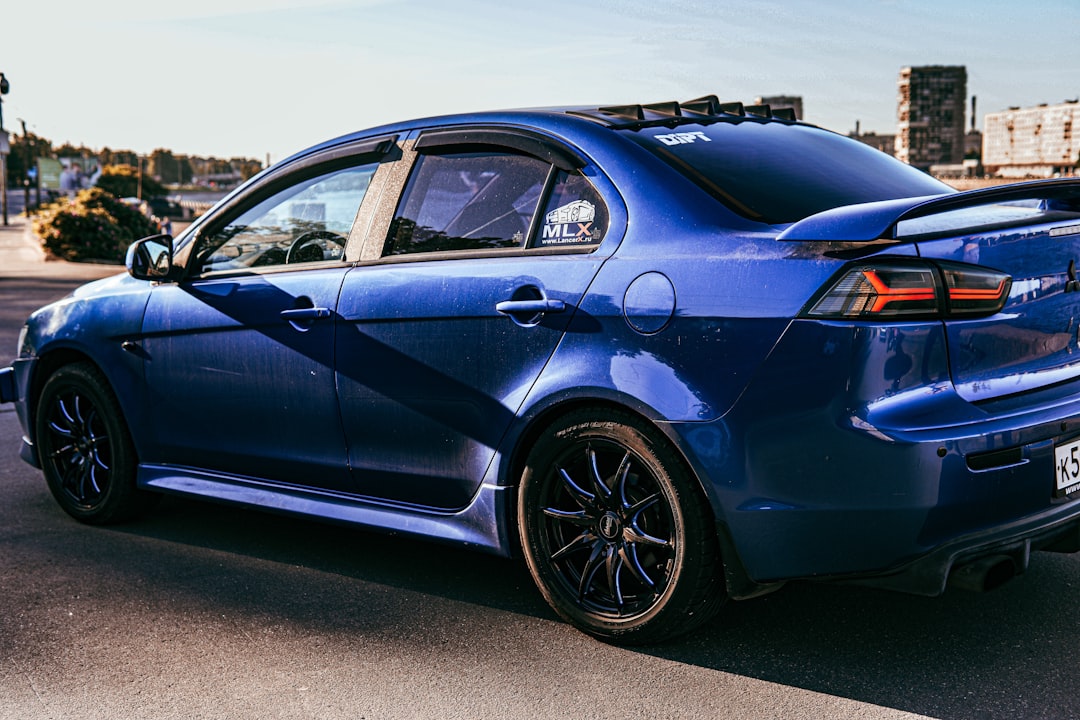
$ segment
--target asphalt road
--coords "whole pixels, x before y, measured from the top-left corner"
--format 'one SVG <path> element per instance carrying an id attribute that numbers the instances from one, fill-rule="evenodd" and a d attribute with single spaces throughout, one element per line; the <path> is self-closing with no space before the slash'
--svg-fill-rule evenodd
<path id="1" fill-rule="evenodd" d="M 595 642 L 556 620 L 536 592 L 522 564 L 437 545 L 170 497 L 139 522 L 107 528 L 84 527 L 65 516 L 51 499 L 39 472 L 17 459 L 19 427 L 10 405 L 0 410 L 0 598 L 0 719 L 81 718 L 860 718 L 1080 718 L 1072 677 L 1080 662 L 1080 627 L 1071 609 L 1080 580 L 1080 557 L 1037 554 L 1027 575 L 988 595 L 953 592 L 932 600 L 853 587 L 797 584 L 759 600 L 729 604 L 719 619 L 688 639 L 657 647 L 627 650 Z M 25 309 L 66 293 L 73 283 L 0 276 L 0 357 L 8 359 Z"/>

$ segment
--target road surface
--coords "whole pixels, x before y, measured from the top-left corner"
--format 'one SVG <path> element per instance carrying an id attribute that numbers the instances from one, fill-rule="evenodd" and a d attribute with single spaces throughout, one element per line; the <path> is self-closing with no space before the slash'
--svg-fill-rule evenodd
<path id="1" fill-rule="evenodd" d="M 719 619 L 683 641 L 649 648 L 623 649 L 594 641 L 557 620 L 534 588 L 522 563 L 358 530 L 171 497 L 141 521 L 108 528 L 85 527 L 66 517 L 50 497 L 40 473 L 17 459 L 19 426 L 10 404 L 0 410 L 0 720 L 155 718 L 636 718 L 972 718 L 1067 718 L 1080 716 L 1072 671 L 1080 666 L 1080 627 L 1072 610 L 1080 583 L 1080 557 L 1036 554 L 1029 573 L 988 595 L 953 592 L 934 600 L 853 587 L 796 584 L 758 600 L 729 604 Z M 6 362 L 27 309 L 64 294 L 78 281 L 5 270 L 0 263 L 0 354 Z M 56 266 L 52 276 L 76 272 Z"/>

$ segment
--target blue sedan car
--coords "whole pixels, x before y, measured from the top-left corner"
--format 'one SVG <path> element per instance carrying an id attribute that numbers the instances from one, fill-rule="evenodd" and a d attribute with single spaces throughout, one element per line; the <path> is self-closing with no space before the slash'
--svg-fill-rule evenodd
<path id="1" fill-rule="evenodd" d="M 127 274 L 92 283 L 28 319 L 13 365 L 0 372 L 0 399 L 15 403 L 24 432 L 22 458 L 40 468 L 62 509 L 85 523 L 116 522 L 148 509 L 161 493 L 176 493 L 452 542 L 504 555 L 522 554 L 542 594 L 560 616 L 597 638 L 646 643 L 686 632 L 711 618 L 725 600 L 755 597 L 799 578 L 854 582 L 936 596 L 950 583 L 987 589 L 1026 569 L 1032 550 L 1077 551 L 1080 540 L 1080 180 L 1041 181 L 961 193 L 867 146 L 762 106 L 723 103 L 711 96 L 683 103 L 481 113 L 400 123 L 331 140 L 278 163 L 230 195 L 176 238 L 148 237 L 130 247 Z"/>

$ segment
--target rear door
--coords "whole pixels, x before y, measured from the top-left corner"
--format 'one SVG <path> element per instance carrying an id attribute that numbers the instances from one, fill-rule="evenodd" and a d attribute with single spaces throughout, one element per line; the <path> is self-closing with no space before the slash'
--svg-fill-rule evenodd
<path id="1" fill-rule="evenodd" d="M 383 231 L 365 251 L 365 262 L 348 273 L 342 286 L 336 353 L 339 391 L 350 464 L 362 495 L 446 509 L 464 506 L 475 492 L 511 420 L 561 338 L 574 311 L 604 259 L 600 243 L 609 233 L 608 206 L 597 187 L 579 171 L 581 163 L 531 137 L 484 132 L 481 141 L 467 132 L 431 133 L 405 145 L 410 171 L 401 193 L 388 194 L 382 213 Z"/>

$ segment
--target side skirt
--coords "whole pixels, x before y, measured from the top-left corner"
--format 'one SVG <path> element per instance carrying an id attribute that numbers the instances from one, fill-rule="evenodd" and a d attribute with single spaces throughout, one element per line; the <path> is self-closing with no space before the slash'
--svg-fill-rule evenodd
<path id="1" fill-rule="evenodd" d="M 513 543 L 506 533 L 514 500 L 512 488 L 483 484 L 467 507 L 455 512 L 436 511 L 431 509 L 375 502 L 369 499 L 198 471 L 184 467 L 152 465 L 140 465 L 136 481 L 140 488 L 294 515 L 304 516 L 371 529 L 446 542 L 506 557 L 512 554 Z"/>

